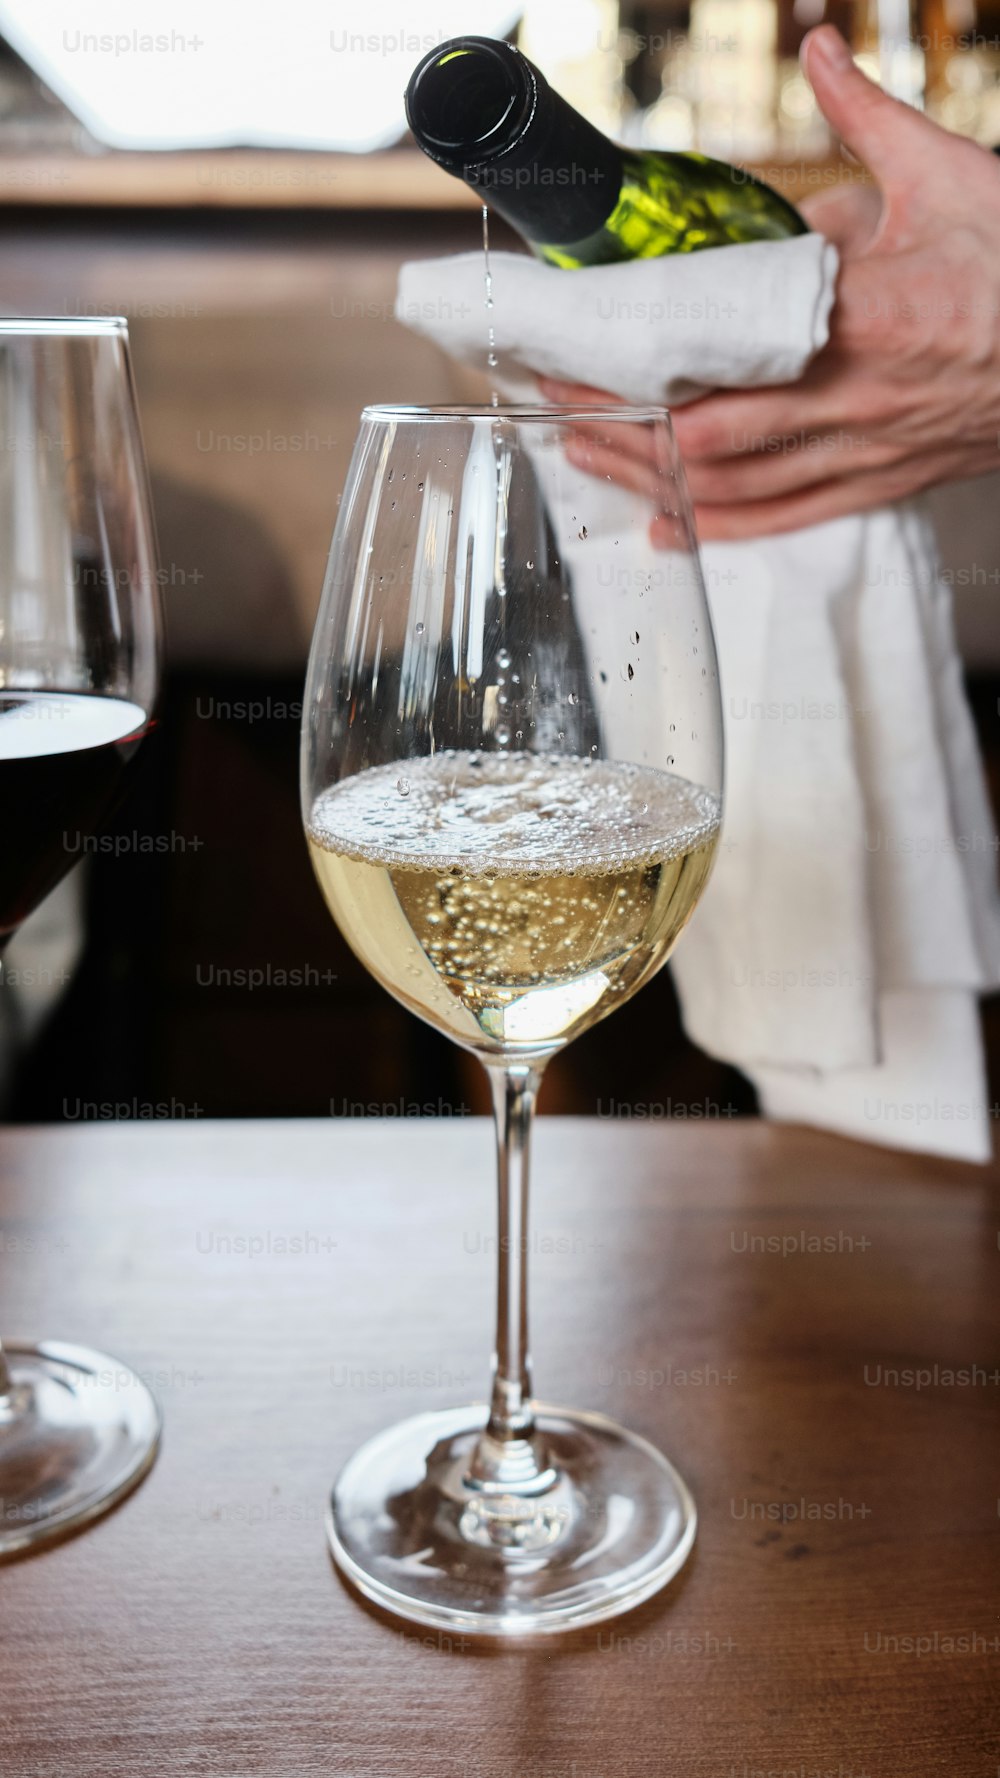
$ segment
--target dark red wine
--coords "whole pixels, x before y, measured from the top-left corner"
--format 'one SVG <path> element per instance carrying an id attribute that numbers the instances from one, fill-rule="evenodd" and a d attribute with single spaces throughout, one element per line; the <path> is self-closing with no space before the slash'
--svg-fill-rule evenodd
<path id="1" fill-rule="evenodd" d="M 1 945 L 81 856 L 84 841 L 95 833 L 114 805 L 123 773 L 148 727 L 147 713 L 137 704 L 116 698 L 55 692 L 11 691 L 0 693 L 0 814 L 4 823 L 0 850 L 0 941 Z"/>

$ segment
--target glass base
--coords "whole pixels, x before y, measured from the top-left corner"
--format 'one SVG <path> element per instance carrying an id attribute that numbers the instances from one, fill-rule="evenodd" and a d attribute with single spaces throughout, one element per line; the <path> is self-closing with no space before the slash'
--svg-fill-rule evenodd
<path id="1" fill-rule="evenodd" d="M 630 1609 L 657 1591 L 681 1568 L 695 1540 L 696 1508 L 685 1483 L 655 1447 L 601 1415 L 536 1405 L 534 1450 L 540 1473 L 524 1484 L 478 1483 L 469 1470 L 488 1417 L 484 1406 L 421 1414 L 371 1439 L 349 1460 L 334 1486 L 327 1521 L 328 1541 L 339 1568 L 365 1596 L 396 1615 L 437 1628 L 502 1637 L 561 1631 L 606 1619 Z"/>
<path id="2" fill-rule="evenodd" d="M 81 1527 L 108 1510 L 138 1483 L 154 1463 L 162 1424 L 158 1406 L 142 1380 L 115 1358 L 76 1345 L 48 1342 L 34 1347 L 12 1345 L 4 1348 L 12 1381 L 11 1393 L 0 1397 L 0 1559 L 26 1551 Z"/>

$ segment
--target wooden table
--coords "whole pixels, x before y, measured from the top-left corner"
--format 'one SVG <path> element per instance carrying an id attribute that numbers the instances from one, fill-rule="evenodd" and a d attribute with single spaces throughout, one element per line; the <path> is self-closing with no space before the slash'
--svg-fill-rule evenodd
<path id="1" fill-rule="evenodd" d="M 152 1476 L 117 1512 L 81 1536 L 0 1572 L 0 1764 L 6 1778 L 139 1778 L 175 1774 L 445 1778 L 647 1778 L 653 1774 L 992 1778 L 998 1764 L 998 1441 L 997 1174 L 751 1123 L 641 1124 L 544 1120 L 537 1135 L 533 1347 L 543 1396 L 611 1412 L 665 1447 L 692 1485 L 702 1515 L 695 1555 L 677 1582 L 629 1618 L 522 1648 L 469 1646 L 382 1618 L 341 1585 L 324 1550 L 322 1516 L 332 1474 L 359 1441 L 398 1416 L 481 1392 L 490 1333 L 492 1201 L 489 1130 L 474 1121 L 126 1125 L 11 1131 L 0 1143 L 0 1300 L 7 1333 L 82 1341 L 124 1356 L 156 1383 L 166 1413 L 166 1442 Z"/>

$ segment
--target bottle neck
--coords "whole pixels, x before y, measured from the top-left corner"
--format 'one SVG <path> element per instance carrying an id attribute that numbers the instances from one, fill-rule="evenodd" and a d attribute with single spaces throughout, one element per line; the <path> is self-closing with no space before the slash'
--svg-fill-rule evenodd
<path id="1" fill-rule="evenodd" d="M 556 245 L 576 242 L 600 231 L 619 201 L 624 169 L 623 152 L 547 85 L 521 138 L 506 153 L 484 162 L 467 164 L 462 174 L 467 184 L 528 241 Z"/>
<path id="2" fill-rule="evenodd" d="M 418 65 L 407 90 L 407 118 L 419 145 L 432 159 L 463 181 L 531 243 L 553 244 L 577 242 L 599 231 L 618 203 L 623 173 L 623 152 L 552 89 L 540 71 L 510 44 L 467 36 L 444 45 Z"/>

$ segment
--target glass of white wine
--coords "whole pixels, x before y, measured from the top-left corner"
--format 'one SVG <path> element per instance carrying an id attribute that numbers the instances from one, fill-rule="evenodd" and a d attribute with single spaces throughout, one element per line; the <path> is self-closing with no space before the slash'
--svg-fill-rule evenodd
<path id="1" fill-rule="evenodd" d="M 679 1569 L 694 1542 L 696 1510 L 684 1481 L 653 1446 L 599 1414 L 545 1406 L 533 1400 L 527 1333 L 527 1195 L 530 1122 L 546 1062 L 567 1043 L 624 1002 L 662 965 L 706 886 L 720 829 L 722 778 L 721 704 L 715 650 L 683 474 L 667 413 L 659 408 L 366 408 L 340 509 L 309 665 L 303 728 L 302 808 L 311 860 L 330 911 L 357 956 L 398 1001 L 480 1058 L 491 1084 L 497 1126 L 499 1205 L 497 1328 L 490 1403 L 422 1414 L 380 1434 L 352 1456 L 333 1487 L 327 1534 L 338 1566 L 367 1597 L 419 1623 L 499 1636 L 556 1631 L 611 1617 L 651 1595 Z M 574 465 L 566 446 L 584 434 L 612 481 Z"/>

